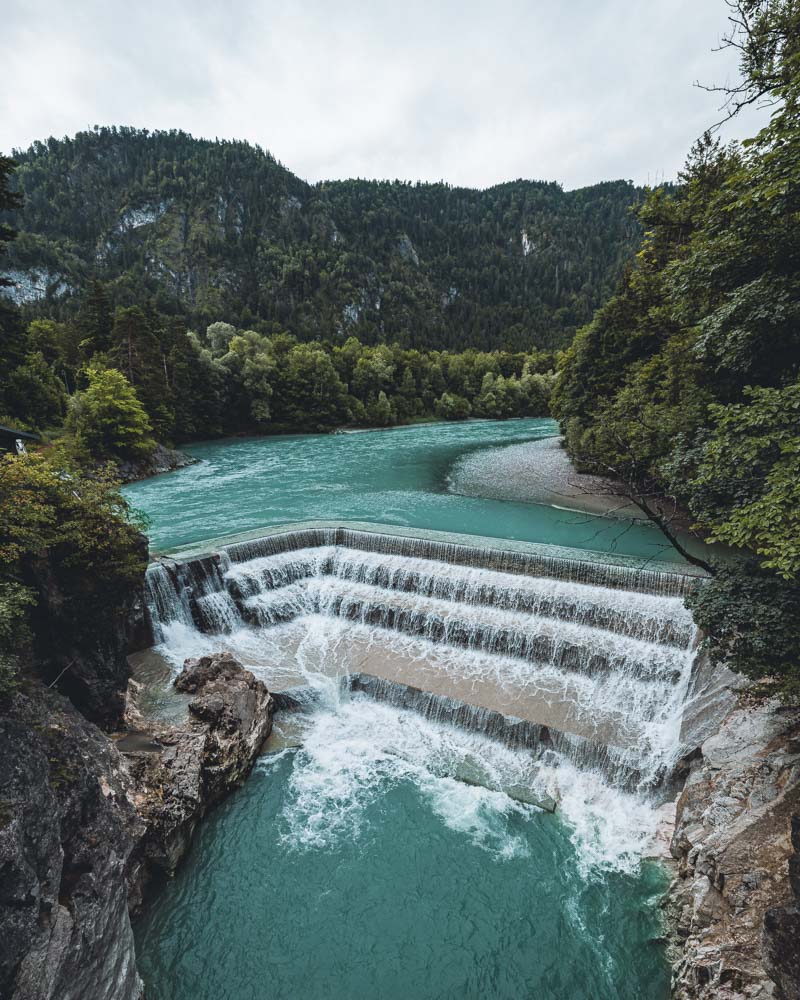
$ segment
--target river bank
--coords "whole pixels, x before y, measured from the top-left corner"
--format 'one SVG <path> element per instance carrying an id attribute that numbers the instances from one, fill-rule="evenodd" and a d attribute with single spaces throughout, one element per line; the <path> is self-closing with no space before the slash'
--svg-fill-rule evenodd
<path id="1" fill-rule="evenodd" d="M 451 490 L 466 496 L 478 496 L 502 500 L 545 504 L 561 509 L 622 519 L 645 520 L 644 515 L 623 494 L 621 488 L 610 479 L 577 472 L 562 445 L 562 436 L 555 434 L 544 439 L 474 452 L 460 459 L 450 474 Z"/>
<path id="2" fill-rule="evenodd" d="M 677 804 L 676 827 L 670 848 L 679 868 L 666 899 L 673 964 L 672 997 L 676 1000 L 763 1000 L 774 997 L 790 1000 L 800 998 L 800 935 L 798 861 L 800 833 L 800 712 L 769 703 L 735 708 L 720 727 L 701 745 Z"/>

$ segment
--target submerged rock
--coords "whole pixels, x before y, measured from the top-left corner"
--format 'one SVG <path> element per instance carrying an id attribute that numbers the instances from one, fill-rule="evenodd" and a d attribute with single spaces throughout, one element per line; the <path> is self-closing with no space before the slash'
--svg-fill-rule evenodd
<path id="1" fill-rule="evenodd" d="M 735 1000 L 775 997 L 791 1000 L 800 998 L 798 948 L 797 859 L 797 815 L 800 810 L 800 712 L 779 709 L 773 704 L 735 709 L 718 732 L 703 742 L 701 754 L 694 760 L 679 802 L 671 851 L 678 864 L 678 875 L 670 889 L 674 948 L 673 997 L 678 1000 Z"/>
<path id="2" fill-rule="evenodd" d="M 36 687 L 18 697 L 0 721 L 0 996 L 13 1000 L 138 1000 L 143 989 L 136 968 L 130 913 L 138 911 L 152 877 L 173 874 L 205 812 L 246 779 L 272 726 L 272 698 L 264 685 L 227 653 L 188 662 L 179 680 L 183 690 L 194 694 L 186 723 L 176 727 L 149 727 L 131 707 L 128 731 L 113 741 L 57 693 Z"/>

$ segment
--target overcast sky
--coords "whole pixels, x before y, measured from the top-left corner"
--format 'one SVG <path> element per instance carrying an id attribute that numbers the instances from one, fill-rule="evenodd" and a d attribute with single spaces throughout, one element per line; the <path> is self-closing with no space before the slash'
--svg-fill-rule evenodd
<path id="1" fill-rule="evenodd" d="M 307 180 L 352 177 L 440 180 L 480 187 L 519 177 L 561 181 L 568 189 L 606 179 L 629 178 L 639 183 L 675 177 L 693 140 L 718 117 L 719 98 L 693 87 L 694 80 L 718 84 L 737 77 L 733 53 L 712 53 L 727 25 L 724 0 L 305 0 L 292 3 L 264 0 L 3 0 L 2 37 L 5 82 L 0 99 L 0 151 L 26 147 L 32 140 L 73 133 L 94 124 L 121 124 L 154 129 L 182 128 L 197 136 L 247 139 L 270 150 L 285 165 Z M 752 133 L 764 117 L 753 112 L 724 133 L 740 139 Z"/>

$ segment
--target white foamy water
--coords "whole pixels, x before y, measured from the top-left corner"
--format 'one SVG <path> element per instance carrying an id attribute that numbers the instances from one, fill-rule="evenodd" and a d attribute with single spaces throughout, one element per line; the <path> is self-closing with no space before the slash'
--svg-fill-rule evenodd
<path id="1" fill-rule="evenodd" d="M 596 775 L 585 775 L 564 760 L 554 760 L 548 768 L 536 764 L 529 753 L 514 751 L 477 734 L 431 722 L 417 715 L 358 697 L 312 715 L 292 773 L 283 817 L 287 826 L 286 839 L 297 849 L 325 847 L 340 839 L 361 837 L 366 808 L 395 782 L 414 781 L 441 822 L 492 853 L 510 857 L 526 850 L 524 841 L 509 828 L 509 815 L 545 816 L 536 806 L 516 801 L 502 790 L 524 785 L 543 795 L 558 795 L 561 819 L 569 826 L 583 874 L 610 869 L 634 871 L 652 842 L 656 825 L 656 808 L 636 796 L 599 784 Z M 260 766 L 270 767 L 269 757 Z"/>

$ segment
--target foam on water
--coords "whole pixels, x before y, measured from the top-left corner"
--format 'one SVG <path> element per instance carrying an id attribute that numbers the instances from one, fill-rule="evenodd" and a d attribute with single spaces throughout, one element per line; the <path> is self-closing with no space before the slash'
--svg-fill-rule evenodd
<path id="1" fill-rule="evenodd" d="M 599 783 L 596 775 L 584 774 L 564 759 L 553 759 L 548 767 L 537 766 L 529 753 L 511 750 L 478 734 L 431 722 L 415 714 L 357 696 L 310 717 L 292 774 L 284 814 L 287 841 L 296 849 L 323 848 L 341 839 L 368 835 L 362 824 L 369 805 L 395 782 L 414 781 L 441 822 L 491 853 L 508 858 L 526 850 L 524 841 L 509 828 L 508 818 L 513 814 L 531 817 L 539 811 L 536 806 L 516 801 L 503 791 L 524 784 L 541 794 L 558 796 L 562 818 L 569 826 L 583 875 L 608 870 L 634 871 L 652 842 L 656 826 L 656 809 L 643 799 Z M 274 766 L 270 756 L 260 766 Z"/>

